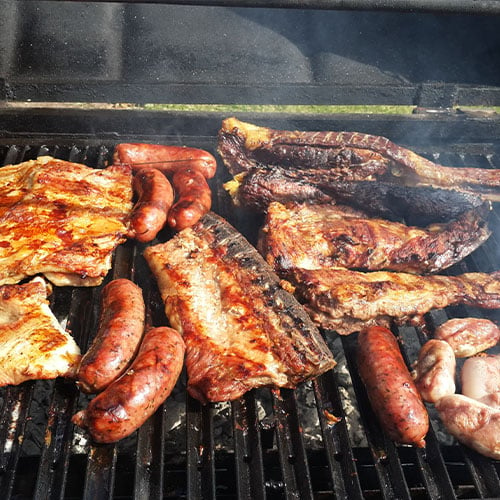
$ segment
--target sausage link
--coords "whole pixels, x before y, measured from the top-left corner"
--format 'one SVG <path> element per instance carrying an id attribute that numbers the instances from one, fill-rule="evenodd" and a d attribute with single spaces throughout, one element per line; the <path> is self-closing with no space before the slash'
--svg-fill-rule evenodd
<path id="1" fill-rule="evenodd" d="M 170 394 L 174 387 L 182 369 L 185 349 L 183 340 L 179 333 L 171 328 L 164 327 L 150 329 L 145 335 L 137 356 L 127 372 L 91 401 L 86 409 L 75 414 L 72 419 L 73 423 L 88 430 L 94 441 L 100 443 L 111 443 L 127 437 L 137 429 L 154 413 Z"/>
<path id="2" fill-rule="evenodd" d="M 168 222 L 169 226 L 178 231 L 195 224 L 204 215 L 211 209 L 211 190 L 205 178 L 200 171 L 195 168 L 187 168 L 177 171 L 173 176 L 172 181 L 176 194 L 177 200 L 170 210 L 168 216 Z"/>
<path id="3" fill-rule="evenodd" d="M 427 411 L 424 405 L 402 356 L 396 339 L 389 329 L 377 325 L 366 329 L 359 333 L 357 357 L 360 376 L 367 390 L 367 394 L 375 414 L 390 438 L 395 442 L 409 444 L 421 447 L 425 446 L 424 438 L 429 428 L 429 420 Z"/>
<path id="4" fill-rule="evenodd" d="M 135 205 L 132 213 L 130 222 L 131 226 L 131 236 L 141 242 L 148 242 L 154 239 L 158 233 L 163 227 L 167 219 L 167 214 L 173 203 L 174 196 L 173 189 L 169 181 L 162 172 L 153 168 L 143 168 L 137 172 L 133 179 L 133 187 L 138 197 L 138 201 Z"/>
<path id="5" fill-rule="evenodd" d="M 117 279 L 110 282 L 103 288 L 101 300 L 101 310 L 97 333 L 89 349 L 82 358 L 77 375 L 77 384 L 83 392 L 94 393 L 102 391 L 117 378 L 124 373 L 137 351 L 144 331 L 145 313 L 145 306 L 141 289 L 128 279 Z"/>
<path id="6" fill-rule="evenodd" d="M 138 170 L 146 166 L 154 167 L 166 174 L 172 174 L 179 170 L 190 166 L 194 166 L 201 171 L 205 178 L 209 179 L 215 175 L 217 164 L 213 155 L 206 151 L 201 149 L 187 147 L 136 143 L 123 143 L 116 146 L 113 158 L 114 164 L 127 164 L 131 165 L 133 170 Z"/>

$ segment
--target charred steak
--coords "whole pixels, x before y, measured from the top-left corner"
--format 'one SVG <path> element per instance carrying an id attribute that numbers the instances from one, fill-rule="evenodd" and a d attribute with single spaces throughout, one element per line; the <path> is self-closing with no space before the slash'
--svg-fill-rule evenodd
<path id="1" fill-rule="evenodd" d="M 209 213 L 193 227 L 180 232 L 167 242 L 146 248 L 144 255 L 157 280 L 167 316 L 172 326 L 182 334 L 186 345 L 186 363 L 188 378 L 188 390 L 192 396 L 203 402 L 223 401 L 236 399 L 250 389 L 262 386 L 294 387 L 301 382 L 317 376 L 334 367 L 335 362 L 321 335 L 296 299 L 282 288 L 278 278 L 258 253 L 239 232 L 223 219 L 213 213 Z"/>

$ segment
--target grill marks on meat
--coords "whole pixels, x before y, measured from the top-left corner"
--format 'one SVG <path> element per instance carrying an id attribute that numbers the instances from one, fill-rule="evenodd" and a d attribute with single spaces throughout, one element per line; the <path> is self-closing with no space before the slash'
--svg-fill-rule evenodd
<path id="1" fill-rule="evenodd" d="M 500 171 L 493 169 L 459 168 L 440 165 L 418 155 L 412 151 L 392 143 L 387 138 L 354 132 L 315 132 L 276 130 L 257 126 L 240 121 L 235 118 L 229 118 L 223 121 L 219 136 L 218 150 L 230 172 L 234 175 L 263 165 L 287 166 L 304 171 L 310 169 L 321 171 L 327 169 L 340 180 L 362 180 L 389 179 L 397 184 L 418 185 L 426 185 L 477 192 L 492 200 L 500 200 Z"/>
<path id="2" fill-rule="evenodd" d="M 466 212 L 455 221 L 445 224 L 435 224 L 423 229 L 381 219 L 370 219 L 362 213 L 346 207 L 329 205 L 296 204 L 285 206 L 279 203 L 271 203 L 268 208 L 265 224 L 261 233 L 260 248 L 268 263 L 282 274 L 289 268 L 317 269 L 327 267 L 342 267 L 350 269 L 375 270 L 390 270 L 417 273 L 432 273 L 446 268 L 456 263 L 472 252 L 490 236 L 486 221 L 490 203 L 486 203 L 478 209 Z"/>
<path id="3" fill-rule="evenodd" d="M 125 240 L 128 229 L 128 220 L 132 206 L 131 169 L 126 166 L 114 166 L 99 170 L 82 165 L 49 157 L 39 157 L 38 159 L 0 168 L 0 225 L 1 229 L 0 248 L 0 284 L 13 284 L 29 276 L 42 273 L 56 285 L 94 286 L 100 283 L 111 267 L 112 251 Z"/>
<path id="4" fill-rule="evenodd" d="M 500 308 L 500 272 L 490 273 L 467 273 L 456 276 L 433 275 L 429 276 L 419 276 L 411 274 L 380 271 L 366 273 L 338 268 L 314 270 L 296 269 L 287 271 L 287 278 L 295 288 L 295 295 L 304 304 L 310 315 L 317 324 L 328 330 L 334 330 L 343 336 L 372 325 L 390 326 L 392 319 L 399 323 L 420 321 L 423 315 L 433 309 L 440 309 L 448 306 L 460 304 L 489 309 Z"/>
<path id="5" fill-rule="evenodd" d="M 147 248 L 144 254 L 148 263 L 156 277 L 169 321 L 183 336 L 186 346 L 186 364 L 188 375 L 188 390 L 192 396 L 204 402 L 233 400 L 255 387 L 271 385 L 291 388 L 334 367 L 335 361 L 315 326 L 295 298 L 280 287 L 278 278 L 254 248 L 231 226 L 219 216 L 209 212 L 195 227 L 183 230 L 166 243 Z"/>
<path id="6" fill-rule="evenodd" d="M 29 282 L 21 285 L 8 285 L 0 286 L 0 386 L 19 384 L 27 380 L 46 379 L 52 379 L 61 376 L 74 377 L 80 360 L 80 350 L 71 336 L 64 331 L 50 309 L 47 297 L 51 292 L 50 286 L 39 276 Z"/>

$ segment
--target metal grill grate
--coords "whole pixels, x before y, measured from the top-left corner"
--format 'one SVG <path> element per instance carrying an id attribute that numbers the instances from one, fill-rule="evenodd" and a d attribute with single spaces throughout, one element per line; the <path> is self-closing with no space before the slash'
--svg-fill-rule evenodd
<path id="1" fill-rule="evenodd" d="M 0 499 L 83 498 L 266 498 L 270 499 L 345 498 L 500 498 L 499 463 L 485 458 L 455 443 L 444 433 L 435 417 L 425 450 L 395 445 L 384 436 L 374 418 L 358 375 L 354 355 L 356 335 L 342 338 L 328 340 L 339 364 L 335 370 L 295 390 L 258 389 L 229 404 L 201 405 L 186 395 L 184 373 L 172 395 L 159 410 L 137 433 L 117 444 L 95 446 L 87 441 L 84 433 L 73 427 L 69 418 L 87 401 L 71 382 L 62 380 L 29 382 L 17 387 L 3 388 L 0 393 Z M 51 305 L 61 321 L 65 320 L 83 351 L 89 343 L 97 321 L 100 291 L 100 287 L 94 289 L 55 289 Z M 113 144 L 41 146 L 20 145 L 0 146 L 0 161 L 4 164 L 17 162 L 45 154 L 102 168 L 110 161 Z M 128 241 L 116 253 L 113 269 L 108 278 L 129 277 L 142 287 L 148 306 L 148 321 L 155 325 L 164 323 L 163 307 L 155 284 L 141 255 L 143 246 Z M 223 169 L 212 181 L 215 211 L 226 217 L 251 239 L 255 237 L 255 221 L 235 212 L 220 185 L 226 178 Z M 471 270 L 493 271 L 499 261 L 498 248 L 500 224 L 494 224 L 494 235 L 484 246 L 458 266 L 460 271 Z M 422 151 L 443 162 L 500 168 L 500 161 L 495 155 L 475 151 L 456 153 Z M 422 330 L 403 326 L 398 332 L 407 360 L 411 361 L 428 333 Z M 451 316 L 465 313 L 463 307 L 428 314 L 429 328 L 444 315 Z M 195 138 L 188 145 L 207 148 L 205 139 L 198 143 Z M 331 422 L 330 415 L 342 418 L 336 425 Z M 498 321 L 498 312 L 492 311 L 489 315 Z M 500 214 L 494 213 L 496 223 Z"/>

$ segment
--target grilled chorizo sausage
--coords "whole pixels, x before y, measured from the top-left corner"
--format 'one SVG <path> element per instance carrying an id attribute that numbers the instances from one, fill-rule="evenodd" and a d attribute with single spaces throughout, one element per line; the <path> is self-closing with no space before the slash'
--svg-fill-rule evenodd
<path id="1" fill-rule="evenodd" d="M 169 226 L 178 231 L 195 224 L 204 215 L 211 209 L 211 190 L 205 178 L 198 169 L 191 167 L 176 172 L 172 178 L 172 182 L 177 196 L 177 200 L 170 210 L 168 216 L 168 222 Z"/>
<path id="2" fill-rule="evenodd" d="M 360 376 L 367 390 L 369 400 L 378 419 L 390 438 L 398 443 L 411 444 L 421 448 L 425 446 L 425 437 L 429 428 L 429 421 L 428 414 L 399 349 L 398 343 L 391 331 L 384 327 L 374 326 L 366 329 L 359 333 L 358 342 L 357 359 Z"/>
<path id="3" fill-rule="evenodd" d="M 127 372 L 91 401 L 86 409 L 75 414 L 72 419 L 73 423 L 88 430 L 94 441 L 100 443 L 112 443 L 128 436 L 141 426 L 159 407 L 170 394 L 176 383 L 182 369 L 185 349 L 183 339 L 177 331 L 167 327 L 152 328 L 146 333 L 136 358 Z"/>
<path id="4" fill-rule="evenodd" d="M 133 179 L 133 187 L 138 197 L 138 199 L 133 209 L 130 221 L 131 229 L 131 236 L 141 242 L 148 242 L 154 239 L 158 233 L 163 227 L 167 219 L 167 214 L 173 203 L 174 196 L 173 189 L 169 181 L 162 172 L 153 168 L 143 168 L 136 173 Z"/>
<path id="5" fill-rule="evenodd" d="M 160 170 L 165 174 L 172 174 L 179 170 L 187 167 L 194 166 L 208 179 L 215 175 L 217 164 L 214 156 L 205 150 L 194 148 L 178 146 L 134 143 L 123 143 L 116 146 L 113 158 L 114 164 L 127 164 L 131 165 L 133 170 L 137 170 L 147 166 L 156 168 Z"/>
<path id="6" fill-rule="evenodd" d="M 97 333 L 90 347 L 81 360 L 77 375 L 77 384 L 83 392 L 90 393 L 100 392 L 118 377 L 124 373 L 138 349 L 144 331 L 145 313 L 145 306 L 141 289 L 131 281 L 126 279 L 117 279 L 108 283 L 103 289 L 101 299 L 101 310 Z"/>

